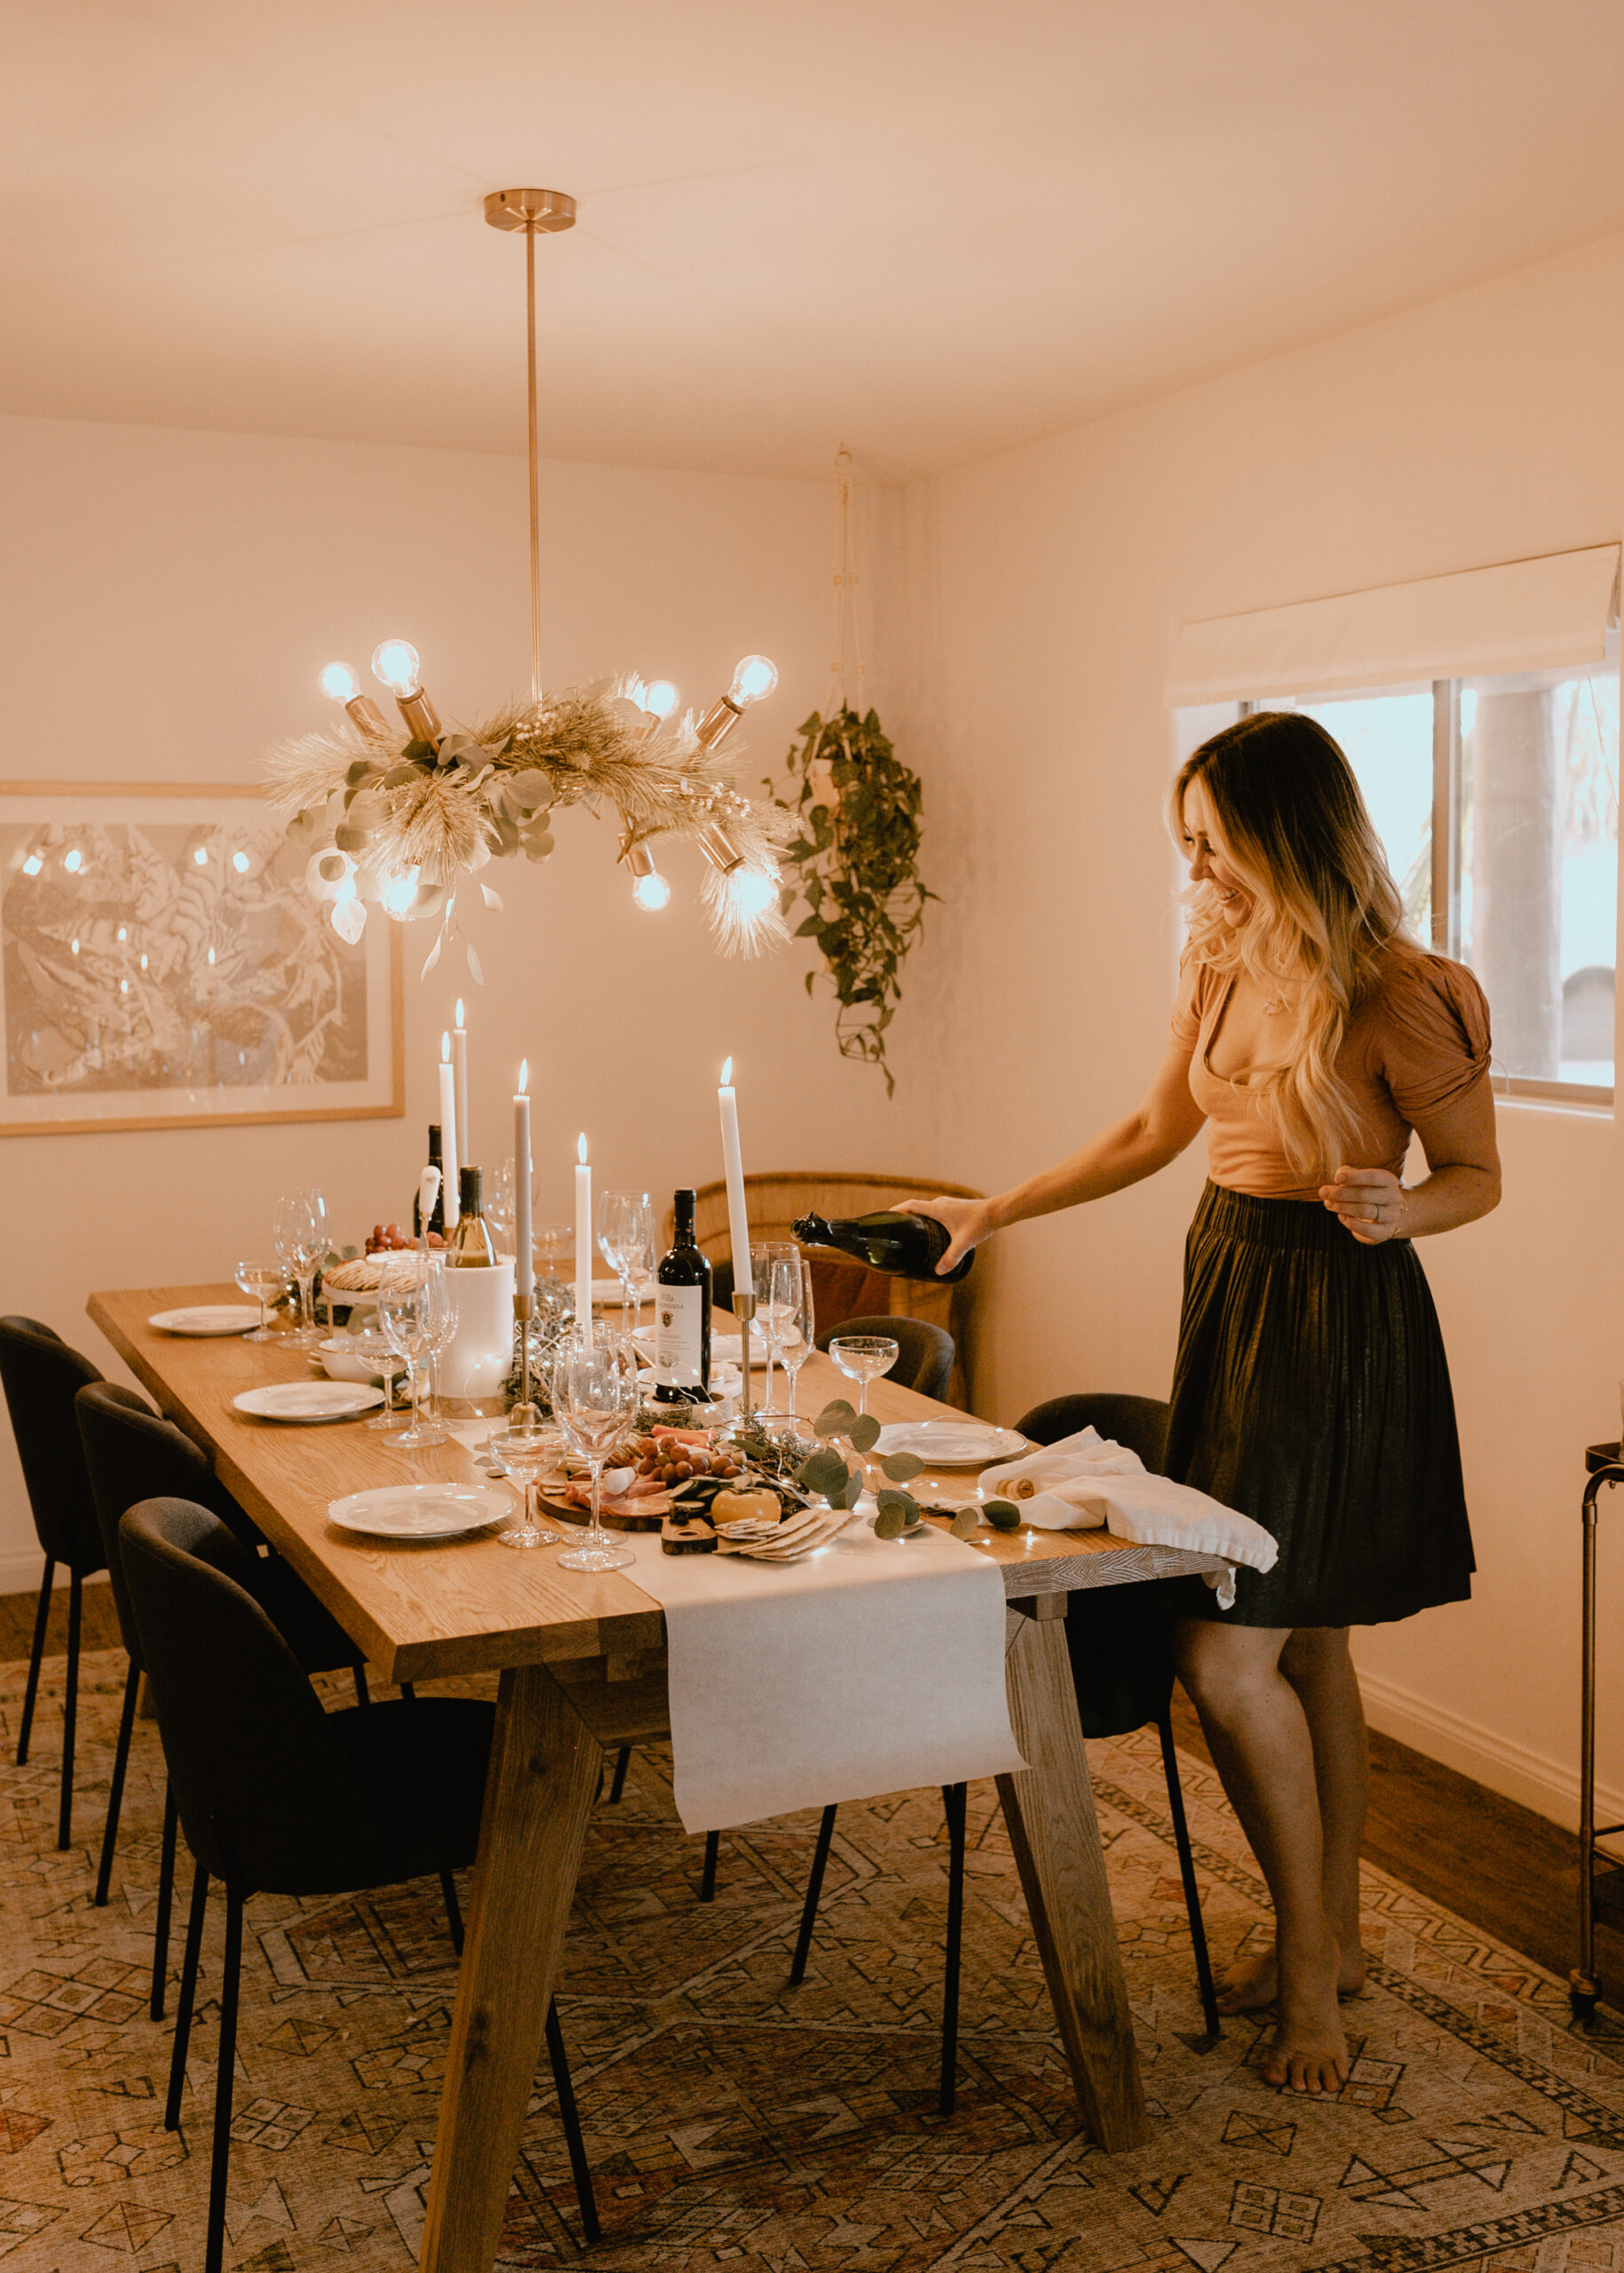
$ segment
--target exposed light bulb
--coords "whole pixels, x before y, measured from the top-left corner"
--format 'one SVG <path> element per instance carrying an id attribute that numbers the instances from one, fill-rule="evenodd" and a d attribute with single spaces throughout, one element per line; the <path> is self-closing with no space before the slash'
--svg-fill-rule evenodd
<path id="1" fill-rule="evenodd" d="M 679 689 L 668 679 L 659 679 L 645 687 L 640 707 L 646 712 L 662 720 L 672 715 L 679 700 Z"/>
<path id="2" fill-rule="evenodd" d="M 371 659 L 371 668 L 376 677 L 400 699 L 408 698 L 420 691 L 418 675 L 420 660 L 417 650 L 408 642 L 400 639 L 389 639 L 378 644 Z"/>
<path id="3" fill-rule="evenodd" d="M 44 863 L 36 854 L 30 854 L 22 863 L 23 872 L 31 876 L 39 875 L 42 871 Z"/>
<path id="4" fill-rule="evenodd" d="M 232 866 L 238 875 L 246 875 L 250 865 L 250 856 L 243 851 L 239 850 L 232 855 Z"/>
<path id="5" fill-rule="evenodd" d="M 752 922 L 766 914 L 777 899 L 778 887 L 773 877 L 760 871 L 741 867 L 728 875 L 726 888 L 737 914 Z"/>
<path id="6" fill-rule="evenodd" d="M 69 850 L 64 857 L 63 867 L 70 874 L 78 872 L 82 865 L 83 856 L 81 851 L 76 847 Z"/>
<path id="7" fill-rule="evenodd" d="M 333 661 L 323 668 L 320 678 L 322 692 L 334 701 L 347 703 L 360 693 L 360 682 L 353 668 L 345 661 Z"/>
<path id="8" fill-rule="evenodd" d="M 778 672 L 771 660 L 762 655 L 753 654 L 741 660 L 736 668 L 728 699 L 741 709 L 771 694 L 778 685 Z"/>
<path id="9" fill-rule="evenodd" d="M 668 907 L 671 895 L 671 888 L 668 880 L 656 869 L 652 868 L 646 873 L 638 875 L 633 881 L 632 894 L 635 904 L 646 912 L 658 912 Z"/>

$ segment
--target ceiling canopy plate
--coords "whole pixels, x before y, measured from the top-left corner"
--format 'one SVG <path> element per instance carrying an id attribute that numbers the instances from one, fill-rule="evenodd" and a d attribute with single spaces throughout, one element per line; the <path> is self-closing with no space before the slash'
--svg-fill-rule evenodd
<path id="1" fill-rule="evenodd" d="M 528 227 L 545 232 L 559 232 L 574 226 L 577 213 L 574 196 L 556 190 L 542 188 L 511 188 L 490 193 L 484 199 L 485 218 L 491 226 L 507 231 L 520 231 Z"/>

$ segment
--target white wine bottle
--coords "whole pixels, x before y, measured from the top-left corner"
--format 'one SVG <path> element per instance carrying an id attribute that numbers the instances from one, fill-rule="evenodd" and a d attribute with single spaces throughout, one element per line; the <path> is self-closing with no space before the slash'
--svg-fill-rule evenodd
<path id="1" fill-rule="evenodd" d="M 481 1212 L 482 1196 L 482 1171 L 478 1166 L 459 1168 L 459 1219 L 452 1237 L 447 1263 L 457 1268 L 494 1267 L 496 1260 L 493 1240 Z"/>

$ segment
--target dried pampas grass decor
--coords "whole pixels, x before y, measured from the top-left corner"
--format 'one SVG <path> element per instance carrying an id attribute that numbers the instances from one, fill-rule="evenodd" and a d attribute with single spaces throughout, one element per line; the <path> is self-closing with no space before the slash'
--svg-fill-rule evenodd
<path id="1" fill-rule="evenodd" d="M 777 855 L 795 825 L 779 806 L 750 801 L 734 788 L 734 764 L 707 747 L 693 715 L 665 721 L 641 707 L 641 682 L 626 680 L 544 693 L 533 704 L 512 703 L 464 730 L 424 738 L 391 726 L 368 701 L 353 702 L 344 725 L 288 740 L 272 752 L 267 794 L 292 843 L 308 850 L 307 886 L 329 903 L 332 925 L 348 941 L 359 940 L 373 904 L 400 923 L 438 918 L 437 936 L 422 970 L 426 978 L 457 931 L 456 895 L 476 875 L 486 905 L 500 910 L 500 898 L 481 873 L 491 861 L 519 856 L 541 862 L 553 851 L 552 815 L 576 804 L 615 812 L 621 825 L 620 855 L 637 876 L 666 890 L 646 848 L 661 835 L 695 841 L 709 863 L 703 899 L 721 949 L 749 956 L 785 939 Z M 483 977 L 471 943 L 463 944 L 474 978 Z M 638 892 L 642 906 L 663 904 Z"/>

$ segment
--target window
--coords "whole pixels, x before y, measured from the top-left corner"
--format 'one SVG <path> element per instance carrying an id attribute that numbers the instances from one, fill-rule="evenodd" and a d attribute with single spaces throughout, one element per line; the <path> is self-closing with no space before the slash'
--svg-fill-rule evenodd
<path id="1" fill-rule="evenodd" d="M 1296 709 L 1321 723 L 1348 755 L 1403 896 L 1408 927 L 1476 971 L 1492 1006 L 1496 1086 L 1508 1094 L 1609 1103 L 1614 1082 L 1614 999 L 1619 873 L 1619 677 L 1616 659 L 1591 670 L 1489 677 L 1311 700 L 1264 697 L 1243 708 Z"/>

